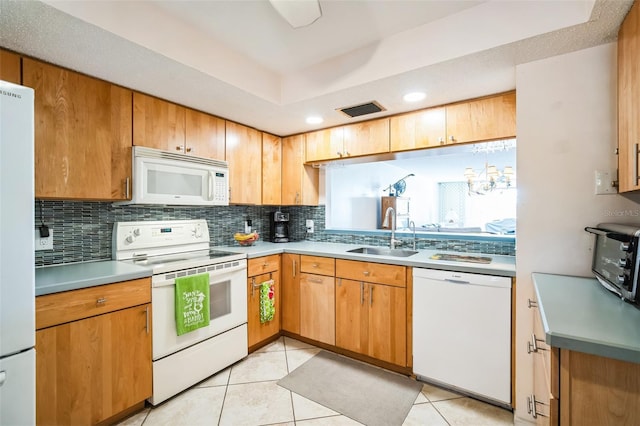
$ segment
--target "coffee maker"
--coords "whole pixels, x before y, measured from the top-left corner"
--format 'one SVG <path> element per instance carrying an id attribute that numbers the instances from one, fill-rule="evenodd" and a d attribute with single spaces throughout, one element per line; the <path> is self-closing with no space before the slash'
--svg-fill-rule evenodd
<path id="1" fill-rule="evenodd" d="M 283 213 L 279 211 L 269 213 L 270 221 L 270 236 L 272 242 L 289 242 L 289 213 Z"/>

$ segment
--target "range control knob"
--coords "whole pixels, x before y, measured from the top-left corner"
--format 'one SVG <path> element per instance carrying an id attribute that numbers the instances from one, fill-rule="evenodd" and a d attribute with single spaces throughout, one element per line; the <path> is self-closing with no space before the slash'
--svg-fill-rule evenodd
<path id="1" fill-rule="evenodd" d="M 620 245 L 620 250 L 623 251 L 629 251 L 630 245 L 630 244 L 626 242 L 622 242 Z"/>
<path id="2" fill-rule="evenodd" d="M 625 276 L 623 275 L 618 275 L 616 278 L 617 283 L 621 285 L 624 285 L 625 283 Z"/>
<path id="3" fill-rule="evenodd" d="M 135 237 L 139 237 L 141 234 L 141 232 L 139 228 L 135 228 L 137 229 L 134 229 L 133 234 Z"/>
<path id="4" fill-rule="evenodd" d="M 133 243 L 135 241 L 135 237 L 132 235 L 130 235 L 126 237 L 125 240 L 128 243 Z"/>
<path id="5" fill-rule="evenodd" d="M 618 264 L 619 267 L 624 268 L 627 266 L 627 261 L 626 257 L 625 259 L 620 258 L 622 259 L 619 259 Z"/>
<path id="6" fill-rule="evenodd" d="M 200 225 L 195 225 L 192 231 L 192 232 L 196 239 L 197 238 L 201 238 L 203 234 L 202 229 Z"/>

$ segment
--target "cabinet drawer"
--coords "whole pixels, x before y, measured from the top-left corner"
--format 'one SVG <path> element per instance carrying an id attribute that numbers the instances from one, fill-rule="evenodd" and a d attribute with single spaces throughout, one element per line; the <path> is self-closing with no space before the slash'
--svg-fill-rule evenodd
<path id="1" fill-rule="evenodd" d="M 248 261 L 248 267 L 247 276 L 250 277 L 270 272 L 274 272 L 280 269 L 280 255 L 271 255 L 262 257 L 250 259 Z"/>
<path id="2" fill-rule="evenodd" d="M 343 260 L 338 259 L 336 262 L 336 277 L 349 279 L 357 281 L 363 281 L 389 285 L 399 287 L 406 287 L 406 267 L 402 266 L 373 263 L 357 261 Z"/>
<path id="3" fill-rule="evenodd" d="M 300 263 L 300 271 L 303 272 L 322 275 L 334 276 L 335 272 L 335 259 L 331 258 L 314 256 L 306 256 L 302 255 Z"/>
<path id="4" fill-rule="evenodd" d="M 149 277 L 141 279 L 99 286 L 36 297 L 36 330 L 60 324 L 106 313 L 151 302 L 151 281 Z"/>

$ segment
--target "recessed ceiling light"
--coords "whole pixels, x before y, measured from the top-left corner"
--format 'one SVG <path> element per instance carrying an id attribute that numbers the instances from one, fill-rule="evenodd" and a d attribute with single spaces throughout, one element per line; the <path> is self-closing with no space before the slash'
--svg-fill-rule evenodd
<path id="1" fill-rule="evenodd" d="M 422 100 L 425 99 L 426 95 L 424 92 L 414 92 L 406 94 L 405 94 L 402 99 L 406 102 L 417 102 Z"/>
<path id="2" fill-rule="evenodd" d="M 323 118 L 318 116 L 310 116 L 306 118 L 306 123 L 311 124 L 319 124 L 323 122 Z"/>

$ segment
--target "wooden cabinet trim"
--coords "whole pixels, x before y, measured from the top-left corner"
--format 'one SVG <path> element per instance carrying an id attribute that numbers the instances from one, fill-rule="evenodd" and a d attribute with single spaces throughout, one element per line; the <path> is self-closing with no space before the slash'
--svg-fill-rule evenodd
<path id="1" fill-rule="evenodd" d="M 122 309 L 151 302 L 151 281 L 149 277 L 135 280 L 97 286 L 93 287 L 46 295 L 36 297 L 35 303 L 36 307 L 36 330 Z"/>

